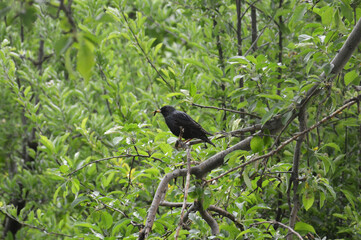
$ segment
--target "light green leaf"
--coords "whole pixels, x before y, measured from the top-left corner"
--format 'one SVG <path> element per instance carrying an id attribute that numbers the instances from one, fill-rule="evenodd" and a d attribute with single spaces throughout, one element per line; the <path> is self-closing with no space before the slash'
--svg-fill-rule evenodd
<path id="1" fill-rule="evenodd" d="M 320 148 L 329 147 L 331 147 L 335 149 L 336 151 L 341 152 L 341 150 L 339 146 L 340 145 L 338 145 L 335 143 L 328 143 L 324 145 Z"/>
<path id="2" fill-rule="evenodd" d="M 314 193 L 311 189 L 311 191 L 308 191 L 303 194 L 302 199 L 303 204 L 306 210 L 306 211 L 310 208 L 311 208 L 314 202 Z"/>
<path id="3" fill-rule="evenodd" d="M 83 37 L 79 38 L 79 47 L 77 57 L 77 69 L 81 75 L 82 75 L 86 82 L 86 84 L 89 80 L 91 76 L 93 66 L 95 65 L 94 46 L 90 41 Z"/>
<path id="4" fill-rule="evenodd" d="M 302 222 L 297 222 L 295 226 L 295 230 L 297 231 L 301 231 L 308 232 L 316 233 L 315 229 L 313 228 L 314 227 L 306 223 Z"/>
<path id="5" fill-rule="evenodd" d="M 54 142 L 52 142 L 45 136 L 41 135 L 40 137 L 40 141 L 50 152 L 54 154 L 55 152 L 55 147 L 53 143 Z"/>
<path id="6" fill-rule="evenodd" d="M 255 153 L 261 152 L 262 151 L 264 146 L 263 139 L 261 137 L 257 136 L 253 137 L 250 144 L 251 146 L 252 151 Z"/>
<path id="7" fill-rule="evenodd" d="M 59 170 L 63 173 L 64 173 L 68 172 L 69 168 L 69 166 L 65 165 L 61 165 L 59 168 Z"/>
<path id="8" fill-rule="evenodd" d="M 193 97 L 195 96 L 197 92 L 197 88 L 195 84 L 193 83 L 191 83 L 190 90 L 190 96 Z"/>
<path id="9" fill-rule="evenodd" d="M 81 128 L 84 129 L 86 129 L 86 125 L 88 118 L 89 117 L 87 117 L 83 119 L 81 124 Z"/>
<path id="10" fill-rule="evenodd" d="M 102 232 L 101 230 L 97 225 L 86 222 L 82 222 L 80 223 L 76 223 L 75 226 L 84 227 L 92 229 L 96 231 L 97 232 Z"/>
<path id="11" fill-rule="evenodd" d="M 31 86 L 30 86 L 26 87 L 26 89 L 24 91 L 24 96 L 26 97 L 29 92 L 30 92 L 31 88 Z"/>
<path id="12" fill-rule="evenodd" d="M 111 215 L 107 212 L 106 211 L 102 211 L 102 215 L 101 219 L 100 226 L 105 227 L 103 228 L 108 229 L 112 226 L 113 222 L 113 218 L 112 215 Z"/>
<path id="13" fill-rule="evenodd" d="M 295 23 L 301 20 L 305 14 L 307 10 L 307 5 L 305 4 L 299 4 L 296 8 L 293 14 L 292 15 L 291 21 L 294 23 Z"/>
<path id="14" fill-rule="evenodd" d="M 347 86 L 351 83 L 358 77 L 358 72 L 357 74 L 356 70 L 353 70 L 345 74 L 344 79 L 346 87 Z"/>
<path id="15" fill-rule="evenodd" d="M 80 188 L 79 186 L 80 184 L 78 179 L 73 179 L 72 181 L 72 185 L 71 189 L 73 194 L 77 194 L 79 192 Z"/>
<path id="16" fill-rule="evenodd" d="M 66 52 L 69 47 L 73 44 L 73 38 L 68 36 L 64 36 L 59 39 L 60 40 L 55 41 L 54 46 L 55 54 L 58 56 L 60 56 Z"/>
<path id="17" fill-rule="evenodd" d="M 275 94 L 259 94 L 258 97 L 261 97 L 269 99 L 278 100 L 282 100 L 284 99 L 280 96 Z"/>
<path id="18" fill-rule="evenodd" d="M 335 9 L 333 7 L 329 6 L 326 6 L 322 8 L 320 12 L 321 13 L 322 23 L 322 24 L 326 25 L 330 25 L 332 21 L 334 12 L 335 12 Z"/>

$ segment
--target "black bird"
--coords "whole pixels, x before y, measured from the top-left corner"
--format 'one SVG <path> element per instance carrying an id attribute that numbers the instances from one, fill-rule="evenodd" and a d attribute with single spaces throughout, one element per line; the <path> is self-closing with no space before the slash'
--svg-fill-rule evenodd
<path id="1" fill-rule="evenodd" d="M 154 111 L 154 115 L 157 113 L 161 113 L 163 116 L 168 127 L 174 135 L 179 137 L 181 128 L 181 126 L 184 130 L 182 136 L 184 139 L 188 139 L 197 138 L 202 140 L 214 146 L 216 146 L 208 139 L 207 135 L 213 135 L 208 132 L 198 123 L 185 113 L 181 111 L 176 110 L 174 107 L 167 105 L 158 110 Z"/>

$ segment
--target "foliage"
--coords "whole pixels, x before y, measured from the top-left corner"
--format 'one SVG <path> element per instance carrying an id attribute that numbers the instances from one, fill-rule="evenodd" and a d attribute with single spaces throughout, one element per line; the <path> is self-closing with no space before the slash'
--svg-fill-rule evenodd
<path id="1" fill-rule="evenodd" d="M 235 136 L 223 134 L 259 124 L 264 125 L 277 114 L 281 114 L 283 125 L 289 120 L 291 112 L 315 83 L 320 83 L 319 94 L 307 106 L 307 127 L 311 126 L 357 95 L 352 86 L 360 84 L 359 68 L 361 56 L 359 48 L 335 80 L 330 75 L 332 68 L 331 61 L 340 49 L 361 15 L 359 1 L 344 0 L 340 1 L 254 1 L 257 17 L 257 44 L 252 45 L 252 25 L 249 1 L 134 0 L 92 1 L 1 1 L 0 54 L 1 73 L 0 132 L 0 218 L 2 222 L 12 218 L 23 224 L 16 234 L 17 239 L 136 239 L 145 223 L 148 210 L 160 181 L 164 175 L 176 169 L 186 168 L 186 152 L 174 148 L 174 139 L 161 116 L 153 116 L 153 111 L 166 104 L 187 112 L 208 131 L 221 134 L 212 140 L 218 146 L 192 145 L 193 161 L 202 162 L 250 135 Z M 361 238 L 360 151 L 360 118 L 356 104 L 308 134 L 302 146 L 297 191 L 301 204 L 295 229 L 300 235 L 320 239 Z M 210 211 L 220 227 L 219 239 L 284 239 L 289 229 L 265 222 L 275 220 L 288 226 L 292 203 L 291 175 L 295 146 L 293 142 L 273 156 L 256 162 L 207 184 L 202 184 L 192 176 L 188 202 L 200 201 L 205 209 L 215 205 L 234 216 L 234 220 Z M 278 135 L 268 132 L 254 138 L 248 151 L 236 151 L 225 157 L 225 164 L 209 173 L 205 179 L 212 179 L 257 155 L 268 153 L 273 149 Z M 181 207 L 160 206 L 149 239 L 173 238 L 179 221 Z M 188 215 L 188 226 L 180 232 L 179 238 L 200 239 L 212 238 L 211 228 L 197 211 Z M 170 183 L 164 200 L 171 202 L 183 202 L 184 179 L 178 178 Z M 279 135 L 281 143 L 299 131 L 297 118 Z M 242 3 L 242 32 L 237 32 L 237 1 Z M 0 232 L 8 232 L 6 239 L 14 239 L 4 223 L 0 228 Z M 279 32 L 282 32 L 282 51 L 280 56 Z M 242 114 L 221 110 L 225 108 L 242 111 Z M 218 109 L 206 109 L 192 104 L 217 107 Z M 241 45 L 237 38 L 237 33 L 242 37 Z M 324 71 L 326 80 L 320 77 Z"/>

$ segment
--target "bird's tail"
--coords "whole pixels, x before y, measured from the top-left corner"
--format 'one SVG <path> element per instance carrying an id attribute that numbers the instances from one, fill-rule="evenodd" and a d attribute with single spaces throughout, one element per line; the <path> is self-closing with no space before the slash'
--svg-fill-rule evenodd
<path id="1" fill-rule="evenodd" d="M 214 146 L 215 147 L 216 147 L 214 143 L 212 143 L 210 139 L 207 137 L 205 138 L 207 139 L 204 139 L 206 142 Z"/>

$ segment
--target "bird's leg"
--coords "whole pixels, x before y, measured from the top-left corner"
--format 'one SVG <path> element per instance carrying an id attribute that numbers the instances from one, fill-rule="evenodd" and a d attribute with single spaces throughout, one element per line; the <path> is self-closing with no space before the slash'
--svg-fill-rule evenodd
<path id="1" fill-rule="evenodd" d="M 182 140 L 182 137 L 184 132 L 184 128 L 182 126 L 178 127 L 180 128 L 180 132 L 179 137 L 175 145 L 175 146 L 177 149 L 181 148 L 185 148 L 184 144 Z"/>
<path id="2" fill-rule="evenodd" d="M 182 137 L 184 133 L 184 129 L 181 125 L 179 128 L 180 128 L 179 140 L 181 141 Z"/>

